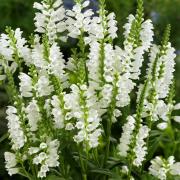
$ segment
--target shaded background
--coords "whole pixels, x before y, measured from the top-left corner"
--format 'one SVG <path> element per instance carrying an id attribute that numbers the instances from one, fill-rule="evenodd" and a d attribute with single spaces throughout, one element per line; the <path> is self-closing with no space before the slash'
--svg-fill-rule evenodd
<path id="1" fill-rule="evenodd" d="M 180 102 L 180 39 L 180 0 L 144 0 L 145 12 L 145 17 L 152 19 L 155 26 L 155 30 L 156 36 L 155 41 L 159 44 L 162 33 L 167 24 L 170 23 L 172 27 L 171 37 L 171 41 L 173 45 L 176 49 L 177 54 L 176 63 L 177 61 L 176 70 L 176 89 L 177 87 L 176 96 L 176 100 Z M 0 33 L 2 33 L 6 26 L 10 26 L 15 29 L 15 28 L 20 27 L 24 32 L 24 36 L 27 37 L 33 32 L 34 27 L 33 23 L 34 11 L 32 7 L 35 0 L 0 0 Z M 119 37 L 116 41 L 117 44 L 122 44 L 123 38 L 122 34 L 124 29 L 122 27 L 126 21 L 126 17 L 131 13 L 135 13 L 136 7 L 136 0 L 106 0 L 107 4 L 107 8 L 110 12 L 113 11 L 116 13 L 118 22 L 119 30 Z M 3 87 L 0 85 L 0 180 L 10 180 L 11 178 L 8 176 L 4 168 L 3 152 L 8 148 L 7 141 L 2 141 L 2 137 L 6 130 L 5 112 L 5 108 L 8 104 L 8 98 Z M 73 0 L 64 0 L 66 8 L 72 8 Z M 90 0 L 92 5 L 93 9 L 97 9 L 97 0 Z M 14 176 L 12 179 L 15 180 L 16 179 L 20 180 L 22 178 L 18 176 Z"/>

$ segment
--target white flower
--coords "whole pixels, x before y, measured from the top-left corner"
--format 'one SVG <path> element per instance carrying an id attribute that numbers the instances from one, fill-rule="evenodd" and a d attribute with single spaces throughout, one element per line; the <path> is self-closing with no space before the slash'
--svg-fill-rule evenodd
<path id="1" fill-rule="evenodd" d="M 101 135 L 102 130 L 100 129 L 96 129 L 93 133 L 89 135 L 89 144 L 90 148 L 94 148 L 98 146 L 99 144 L 98 139 L 99 141 L 99 138 Z"/>
<path id="2" fill-rule="evenodd" d="M 93 90 L 85 85 L 81 85 L 80 87 L 73 85 L 71 87 L 72 92 L 70 94 L 66 94 L 64 99 L 66 108 L 68 108 L 73 116 L 73 117 L 77 119 L 75 126 L 76 127 L 78 132 L 77 133 L 73 138 L 76 143 L 85 142 L 84 145 L 88 144 L 90 148 L 94 148 L 98 146 L 99 142 L 98 141 L 101 134 L 100 132 L 102 131 L 100 127 L 100 123 L 101 119 L 98 110 L 97 100 L 94 96 Z M 73 128 L 72 123 L 69 128 Z"/>
<path id="3" fill-rule="evenodd" d="M 114 55 L 113 46 L 110 44 L 105 44 L 104 50 L 105 52 L 104 67 L 104 75 L 103 75 L 105 80 L 108 82 L 112 82 L 114 78 L 113 76 L 114 74 L 113 68 L 114 64 Z"/>
<path id="4" fill-rule="evenodd" d="M 117 25 L 117 21 L 115 19 L 115 15 L 113 12 L 111 13 L 107 16 L 108 24 L 108 26 L 109 30 L 108 28 L 109 36 L 113 39 L 117 37 L 117 29 L 118 31 Z"/>
<path id="5" fill-rule="evenodd" d="M 146 143 L 144 139 L 146 139 L 148 137 L 150 129 L 146 126 L 144 125 L 142 126 L 141 126 L 138 133 L 136 137 L 136 145 L 133 150 L 135 153 L 136 158 L 134 159 L 133 163 L 134 165 L 139 167 L 140 165 L 141 167 L 142 163 L 145 159 L 145 157 L 147 153 L 147 149 L 146 145 L 145 147 Z"/>
<path id="6" fill-rule="evenodd" d="M 131 142 L 132 137 L 134 128 L 135 128 L 135 121 L 134 117 L 130 116 L 128 116 L 127 119 L 127 123 L 125 124 L 124 125 L 122 129 L 123 129 L 123 132 L 120 139 L 120 143 L 117 148 L 118 148 L 118 154 L 121 156 L 126 157 L 129 150 L 129 146 Z"/>
<path id="7" fill-rule="evenodd" d="M 69 131 L 73 130 L 74 128 L 73 124 L 72 123 L 68 123 L 67 122 L 66 127 L 65 129 Z"/>
<path id="8" fill-rule="evenodd" d="M 46 143 L 41 143 L 39 147 L 32 147 L 34 148 L 30 150 L 34 153 L 29 153 L 31 154 L 38 153 L 41 148 L 42 151 L 33 158 L 33 164 L 38 165 L 40 165 L 40 169 L 37 176 L 41 178 L 46 177 L 47 172 L 51 169 L 48 168 L 55 167 L 59 166 L 59 156 L 58 152 L 59 148 L 59 141 L 56 139 L 52 141 L 49 138 Z"/>
<path id="9" fill-rule="evenodd" d="M 125 30 L 124 35 L 126 38 L 128 37 L 131 29 L 132 24 L 135 19 L 135 17 L 131 14 L 130 14 L 127 19 L 128 19 L 128 23 L 125 24 L 124 27 Z"/>
<path id="10" fill-rule="evenodd" d="M 167 128 L 168 124 L 165 122 L 161 122 L 163 123 L 159 123 L 157 126 L 158 129 L 163 130 Z"/>
<path id="11" fill-rule="evenodd" d="M 157 156 L 156 155 L 155 159 L 151 160 L 151 166 L 149 168 L 149 173 L 161 180 L 166 180 L 166 179 L 168 180 L 168 173 L 172 175 L 180 175 L 180 164 L 179 162 L 175 162 L 174 157 L 175 156 L 170 156 L 167 160 Z"/>
<path id="12" fill-rule="evenodd" d="M 54 95 L 52 98 L 51 103 L 53 107 L 52 110 L 52 114 L 54 118 L 53 117 L 54 123 L 56 128 L 60 129 L 64 128 L 64 119 L 65 119 L 62 109 L 60 107 L 60 102 L 58 97 Z"/>
<path id="13" fill-rule="evenodd" d="M 109 84 L 105 84 L 102 88 L 101 95 L 102 93 L 102 99 L 100 100 L 100 104 L 102 108 L 107 108 L 108 107 L 110 102 L 111 102 L 112 94 L 113 86 Z"/>
<path id="14" fill-rule="evenodd" d="M 27 114 L 28 122 L 30 126 L 30 130 L 33 131 L 37 131 L 38 129 L 38 123 L 41 119 L 41 116 L 39 108 L 37 104 L 37 101 L 36 100 L 32 100 L 28 105 L 25 110 L 25 111 Z"/>
<path id="15" fill-rule="evenodd" d="M 47 143 L 48 147 L 47 152 L 48 152 L 48 156 L 46 161 L 45 162 L 48 166 L 49 167 L 55 167 L 59 166 L 59 146 L 60 144 L 58 140 L 56 139 Z"/>
<path id="16" fill-rule="evenodd" d="M 149 19 L 147 20 L 144 22 L 143 22 L 141 27 L 142 29 L 140 32 L 140 38 L 142 42 L 142 45 L 145 51 L 147 51 L 150 47 L 153 40 L 154 33 L 153 32 L 153 28 L 152 21 Z"/>
<path id="17" fill-rule="evenodd" d="M 24 134 L 23 130 L 21 126 L 20 120 L 17 114 L 15 113 L 17 113 L 17 109 L 16 108 L 12 106 L 8 106 L 8 108 L 6 112 L 7 113 L 7 117 L 6 117 L 8 121 L 8 128 L 9 136 L 13 144 L 12 148 L 15 150 L 17 150 L 23 147 L 26 141 L 26 138 Z"/>
<path id="18" fill-rule="evenodd" d="M 41 150 L 40 149 L 39 147 L 30 147 L 28 151 L 29 154 L 32 155 L 37 153 Z"/>
<path id="19" fill-rule="evenodd" d="M 32 64 L 34 64 L 39 70 L 39 68 L 43 69 L 47 69 L 48 63 L 45 59 L 44 61 L 43 52 L 43 46 L 44 45 L 40 44 L 40 37 L 37 35 L 36 35 L 34 40 L 35 42 L 35 43 L 32 50 Z"/>
<path id="20" fill-rule="evenodd" d="M 97 41 L 104 38 L 104 31 L 105 31 L 102 24 L 102 18 L 95 16 L 94 16 L 91 21 L 90 24 L 88 33 L 89 35 L 89 37 L 85 38 L 85 41 L 88 43 L 95 41 Z"/>
<path id="21" fill-rule="evenodd" d="M 60 48 L 58 47 L 57 43 L 53 43 L 53 44 L 50 49 L 50 53 L 49 57 L 50 63 L 48 66 L 49 71 L 56 76 L 62 81 L 63 81 L 65 77 L 64 76 L 65 71 L 64 73 L 65 64 L 64 64 L 65 62 L 63 58 L 63 54 L 60 52 Z"/>
<path id="22" fill-rule="evenodd" d="M 89 61 L 88 59 L 87 65 L 89 73 L 89 77 L 91 85 L 92 86 L 96 89 L 99 89 L 100 83 L 100 79 L 101 75 L 100 73 L 100 69 L 99 64 L 100 66 L 99 58 L 100 48 L 100 44 L 98 42 L 94 41 L 95 42 L 90 43 L 90 52 L 88 56 L 89 56 Z"/>
<path id="23" fill-rule="evenodd" d="M 176 175 L 180 176 L 180 162 L 175 162 L 177 163 L 172 164 L 170 168 L 170 174 L 175 175 Z"/>
<path id="24" fill-rule="evenodd" d="M 17 163 L 16 156 L 14 153 L 9 152 L 5 152 L 4 155 L 5 159 L 6 163 L 5 161 L 6 165 L 5 166 L 7 170 L 9 175 L 11 176 L 18 173 L 19 171 L 18 167 L 17 169 L 16 167 Z"/>
<path id="25" fill-rule="evenodd" d="M 173 109 L 175 110 L 179 110 L 180 108 L 180 103 L 179 103 L 175 105 Z"/>
<path id="26" fill-rule="evenodd" d="M 40 76 L 38 81 L 36 85 L 36 89 L 38 93 L 38 95 L 39 97 L 46 96 L 50 95 L 53 91 L 53 86 L 51 85 L 50 84 L 48 77 L 45 75 L 41 75 L 43 76 Z"/>
<path id="27" fill-rule="evenodd" d="M 156 155 L 155 159 L 151 160 L 151 166 L 149 168 L 149 173 L 161 180 L 165 180 L 168 179 L 168 173 L 172 175 L 180 175 L 180 164 L 179 162 L 175 162 L 174 156 L 170 156 L 167 160 L 157 156 Z"/>
<path id="28" fill-rule="evenodd" d="M 175 122 L 176 122 L 180 123 L 180 116 L 174 116 L 173 118 Z"/>
<path id="29" fill-rule="evenodd" d="M 32 85 L 32 81 L 31 77 L 24 73 L 20 73 L 19 77 L 20 81 L 19 86 L 20 84 L 20 91 L 22 96 L 25 97 L 32 97 L 32 91 L 33 87 Z"/>
<path id="30" fill-rule="evenodd" d="M 167 95 L 169 91 L 169 88 L 172 83 L 173 78 L 173 74 L 175 70 L 174 68 L 175 64 L 175 62 L 174 60 L 176 56 L 175 51 L 176 50 L 169 45 L 171 44 L 169 44 L 166 51 L 166 54 L 162 56 L 159 60 L 162 64 L 163 66 L 164 64 L 163 72 L 160 79 L 158 79 L 156 86 L 156 90 L 159 96 L 159 98 L 165 98 Z"/>
<path id="31" fill-rule="evenodd" d="M 164 163 L 162 159 L 163 158 L 157 157 L 155 159 L 151 160 L 151 166 L 149 168 L 149 173 L 161 180 L 166 180 L 166 175 L 168 171 L 168 168 L 167 170 L 165 166 L 164 168 Z"/>
<path id="32" fill-rule="evenodd" d="M 87 10 L 88 11 L 83 12 L 84 8 L 85 8 L 89 5 L 89 1 L 85 1 L 83 4 L 77 3 L 74 6 L 72 10 L 67 10 L 66 14 L 67 16 L 66 25 L 67 23 L 67 28 L 69 32 L 68 36 L 73 38 L 77 38 L 81 33 L 81 30 L 85 31 L 83 32 L 88 32 L 90 28 L 91 16 L 94 14 L 91 9 Z"/>
<path id="33" fill-rule="evenodd" d="M 132 72 L 131 77 L 131 79 L 139 79 L 139 75 L 141 74 L 141 70 L 142 64 L 144 60 L 143 53 L 144 55 L 144 50 L 143 46 L 142 46 L 135 48 L 133 51 L 133 55 L 132 57 L 133 59 L 131 63 L 131 74 Z"/>
<path id="34" fill-rule="evenodd" d="M 123 107 L 127 106 L 130 102 L 130 94 L 133 89 L 135 84 L 133 82 L 129 77 L 129 74 L 125 74 L 121 76 L 120 76 L 118 81 L 117 81 L 116 85 L 118 88 L 118 93 L 116 97 L 116 106 L 119 107 Z"/>
<path id="35" fill-rule="evenodd" d="M 42 33 L 46 33 L 47 34 L 50 41 L 52 42 L 58 38 L 58 33 L 61 33 L 65 31 L 66 29 L 66 25 L 64 21 L 65 17 L 65 10 L 62 4 L 63 4 L 62 0 L 57 0 L 51 5 L 47 2 L 43 2 L 42 4 L 35 2 L 33 7 L 41 12 L 37 12 L 34 19 L 35 20 L 36 32 Z M 63 36 L 59 39 L 64 40 L 65 37 Z"/>
<path id="36" fill-rule="evenodd" d="M 24 60 L 28 65 L 31 60 L 30 55 L 30 50 L 27 46 L 27 44 L 26 46 L 27 42 L 24 37 L 23 39 L 22 37 L 22 33 L 23 33 L 18 27 L 14 32 L 14 36 L 16 40 L 16 47 L 18 52 L 18 56 L 24 59 Z"/>
<path id="37" fill-rule="evenodd" d="M 9 36 L 5 34 L 1 34 L 0 39 L 0 45 L 1 43 L 0 50 L 0 54 L 8 61 L 12 61 L 12 57 L 13 53 L 14 52 L 12 47 L 11 46 L 11 41 L 9 37 L 7 37 Z"/>

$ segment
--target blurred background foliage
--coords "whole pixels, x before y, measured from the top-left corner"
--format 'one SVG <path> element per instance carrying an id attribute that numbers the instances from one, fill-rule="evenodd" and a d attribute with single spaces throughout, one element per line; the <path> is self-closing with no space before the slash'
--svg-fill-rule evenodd
<path id="1" fill-rule="evenodd" d="M 176 68 L 176 89 L 177 87 L 176 96 L 176 100 L 180 102 L 180 39 L 180 12 L 179 14 L 180 7 L 180 0 L 144 0 L 145 14 L 145 18 L 151 18 L 154 24 L 156 37 L 155 41 L 160 42 L 162 33 L 166 25 L 170 23 L 172 27 L 171 37 L 171 41 L 173 45 L 176 49 L 177 55 L 178 55 L 176 59 L 177 63 Z M 24 32 L 24 36 L 27 37 L 33 32 L 34 27 L 33 22 L 34 12 L 33 8 L 33 4 L 35 0 L 0 0 L 0 33 L 4 32 L 5 26 L 10 26 L 15 29 L 15 28 L 20 27 Z M 110 12 L 113 11 L 115 12 L 117 17 L 119 30 L 119 37 L 116 41 L 117 44 L 122 44 L 123 36 L 123 26 L 126 21 L 126 17 L 131 13 L 135 13 L 136 9 L 136 0 L 106 0 L 107 8 Z M 8 99 L 4 88 L 0 85 L 0 180 L 9 180 L 11 179 L 7 174 L 4 168 L 3 159 L 3 152 L 8 148 L 7 141 L 3 141 L 4 138 L 3 135 L 6 131 L 6 124 L 4 119 L 5 115 L 5 108 L 8 104 Z M 74 0 L 64 0 L 65 5 L 67 8 L 72 6 Z M 97 0 L 90 0 L 94 9 L 97 9 Z M 13 177 L 12 180 L 16 179 L 21 180 L 21 177 Z M 37 0 L 35 1 L 41 1 Z"/>

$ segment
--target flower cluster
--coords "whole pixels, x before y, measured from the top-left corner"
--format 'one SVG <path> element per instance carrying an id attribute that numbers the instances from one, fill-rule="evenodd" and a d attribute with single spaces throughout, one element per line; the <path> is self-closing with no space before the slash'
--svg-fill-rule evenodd
<path id="1" fill-rule="evenodd" d="M 41 178 L 46 177 L 46 174 L 49 170 L 49 168 L 55 167 L 59 166 L 59 153 L 58 151 L 59 147 L 59 143 L 57 139 L 52 141 L 50 140 L 49 140 L 45 143 L 46 142 L 42 142 L 39 146 L 40 147 L 30 147 L 28 153 L 29 151 L 29 155 L 34 156 L 33 159 L 33 164 L 38 165 L 40 165 L 40 169 L 37 176 Z"/>
<path id="2" fill-rule="evenodd" d="M 7 170 L 9 175 L 12 176 L 10 175 L 17 174 L 19 171 L 20 170 L 16 167 L 17 163 L 16 159 L 16 155 L 10 152 L 5 152 L 4 157 L 5 155 L 6 166 L 5 166 Z"/>
<path id="3" fill-rule="evenodd" d="M 71 88 L 72 92 L 70 94 L 66 94 L 65 97 L 65 108 L 69 110 L 69 117 L 73 119 L 73 117 L 77 119 L 77 121 L 74 126 L 78 129 L 78 134 L 73 137 L 75 142 L 79 143 L 85 141 L 91 149 L 92 147 L 97 147 L 99 143 L 98 141 L 99 137 L 101 134 L 100 121 L 101 121 L 100 117 L 98 113 L 98 107 L 97 100 L 92 89 L 87 87 L 86 85 L 83 85 L 79 87 L 75 85 L 72 85 Z M 73 98 L 73 102 L 71 101 Z"/>
<path id="4" fill-rule="evenodd" d="M 21 126 L 20 118 L 17 114 L 17 109 L 15 107 L 11 106 L 9 106 L 6 112 L 7 114 L 8 125 L 8 129 L 10 136 L 9 136 L 12 142 L 13 143 L 12 148 L 15 150 L 19 149 L 23 147 L 26 141 L 26 138 L 24 134 L 23 129 Z"/>
<path id="5" fill-rule="evenodd" d="M 48 36 L 50 41 L 51 41 L 57 40 L 58 36 L 58 33 L 63 33 L 66 29 L 66 23 L 64 22 L 65 16 L 65 10 L 63 6 L 63 2 L 62 0 L 58 0 L 53 3 L 50 1 L 45 1 L 45 0 L 41 3 L 34 2 L 34 8 L 41 12 L 37 12 L 35 18 L 34 17 L 36 29 L 35 31 L 41 33 L 46 33 Z M 65 40 L 65 37 L 63 36 L 60 37 L 61 40 Z"/>
<path id="6" fill-rule="evenodd" d="M 161 180 L 166 180 L 168 175 L 168 173 L 172 175 L 180 175 L 179 168 L 180 168 L 180 164 L 179 162 L 175 162 L 174 157 L 175 156 L 170 156 L 167 160 L 162 158 L 163 157 L 156 156 L 155 159 L 151 160 L 151 166 L 149 168 L 149 173 Z"/>

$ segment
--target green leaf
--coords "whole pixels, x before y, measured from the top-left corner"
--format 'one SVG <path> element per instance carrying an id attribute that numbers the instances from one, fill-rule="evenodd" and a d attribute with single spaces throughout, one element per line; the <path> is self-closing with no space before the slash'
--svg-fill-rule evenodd
<path id="1" fill-rule="evenodd" d="M 0 143 L 7 139 L 8 137 L 8 133 L 4 134 L 4 135 L 0 137 Z"/>
<path id="2" fill-rule="evenodd" d="M 47 176 L 46 180 L 67 180 L 65 179 L 62 177 L 61 177 L 54 175 L 50 174 L 52 175 Z"/>
<path id="3" fill-rule="evenodd" d="M 112 176 L 113 174 L 107 169 L 96 169 L 89 171 L 93 173 L 103 174 L 108 176 Z"/>
<path id="4" fill-rule="evenodd" d="M 157 180 L 157 178 L 147 173 L 145 175 L 144 173 L 141 177 L 141 180 Z"/>

